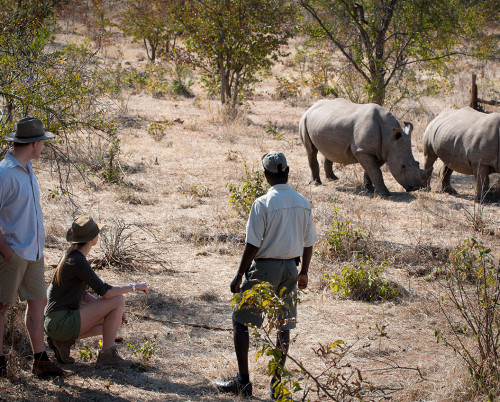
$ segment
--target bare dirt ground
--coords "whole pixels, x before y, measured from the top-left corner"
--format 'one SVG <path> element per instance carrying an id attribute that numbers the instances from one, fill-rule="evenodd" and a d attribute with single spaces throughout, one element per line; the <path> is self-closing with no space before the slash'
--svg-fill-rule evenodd
<path id="1" fill-rule="evenodd" d="M 397 401 L 447 401 L 468 399 L 465 369 L 451 350 L 435 340 L 435 331 L 448 329 L 438 303 L 442 291 L 430 273 L 449 249 L 468 237 L 474 237 L 491 247 L 497 257 L 500 250 L 499 204 L 474 205 L 473 178 L 457 174 L 452 179 L 459 196 L 425 192 L 406 193 L 385 168 L 384 175 L 387 186 L 394 195 L 388 199 L 368 196 L 361 191 L 362 171 L 360 166 L 335 167 L 339 180 L 319 186 L 308 186 L 310 173 L 305 152 L 298 136 L 298 120 L 314 100 L 305 99 L 296 105 L 271 99 L 275 83 L 271 77 L 263 82 L 235 122 L 227 122 L 217 101 L 207 99 L 202 90 L 195 87 L 196 97 L 155 99 L 144 93 L 126 93 L 117 100 L 125 114 L 139 122 L 138 126 L 120 128 L 121 160 L 129 186 L 106 184 L 90 187 L 75 178 L 74 187 L 76 208 L 62 195 L 49 200 L 48 194 L 58 184 L 48 162 L 41 160 L 35 163 L 43 201 L 47 235 L 46 278 L 48 283 L 65 246 L 65 232 L 76 213 L 87 213 L 111 227 L 118 218 L 129 224 L 148 224 L 160 241 L 153 244 L 158 257 L 166 261 L 166 265 L 144 264 L 138 271 L 99 270 L 98 274 L 112 285 L 146 280 L 152 290 L 149 297 L 136 293 L 126 294 L 129 322 L 118 332 L 122 340 L 121 353 L 144 364 L 138 369 L 98 370 L 78 357 L 86 346 L 96 352 L 98 338 L 78 342 L 72 353 L 78 363 L 67 367 L 68 377 L 43 382 L 31 376 L 29 356 L 16 356 L 20 367 L 9 380 L 0 380 L 1 400 L 104 400 L 230 401 L 234 399 L 218 393 L 214 386 L 215 380 L 233 375 L 237 370 L 232 342 L 230 282 L 236 271 L 244 245 L 213 234 L 234 234 L 244 240 L 245 220 L 237 217 L 228 202 L 229 194 L 225 184 L 244 180 L 244 162 L 250 168 L 258 168 L 261 156 L 272 149 L 286 153 L 291 168 L 290 184 L 311 201 L 320 243 L 325 239 L 334 219 L 351 221 L 354 226 L 368 231 L 389 264 L 386 276 L 408 289 L 409 295 L 397 303 L 366 303 L 339 299 L 322 282 L 323 274 L 339 268 L 341 264 L 326 263 L 314 255 L 310 272 L 310 286 L 301 298 L 297 330 L 293 330 L 290 354 L 312 370 L 320 370 L 320 364 L 312 349 L 339 339 L 355 345 L 346 358 L 354 366 L 363 370 L 366 381 L 384 391 L 387 399 Z M 427 123 L 445 107 L 467 106 L 467 72 L 456 78 L 464 84 L 446 98 L 427 98 L 394 112 L 400 120 L 411 118 L 415 126 L 413 151 L 416 159 L 423 163 L 421 135 Z M 266 359 L 253 360 L 258 344 L 250 348 L 250 368 L 255 400 L 269 400 Z M 165 138 L 156 143 L 147 133 L 147 125 L 162 118 L 183 120 L 168 128 Z M 126 348 L 127 344 L 141 345 L 157 339 L 151 359 L 146 361 Z M 136 45 L 127 45 L 123 53 L 134 64 L 144 52 Z M 278 141 L 265 130 L 271 124 L 285 135 Z M 482 219 L 486 229 L 481 232 L 473 231 L 473 217 Z M 137 248 L 151 246 L 151 238 L 139 236 Z M 498 83 L 498 67 L 485 71 Z M 90 256 L 96 258 L 103 254 L 97 246 Z M 381 394 L 374 391 L 367 399 L 379 399 Z M 296 376 L 304 387 L 309 384 L 301 376 Z M 334 207 L 339 207 L 339 216 L 334 218 Z"/>

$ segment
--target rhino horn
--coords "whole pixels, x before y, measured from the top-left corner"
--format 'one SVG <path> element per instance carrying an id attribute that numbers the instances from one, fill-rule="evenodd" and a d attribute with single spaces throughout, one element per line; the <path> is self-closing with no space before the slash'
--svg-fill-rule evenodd
<path id="1" fill-rule="evenodd" d="M 428 169 L 424 169 L 420 172 L 422 172 L 422 179 L 426 184 L 429 180 L 430 182 L 431 174 L 432 176 L 433 167 L 429 167 Z"/>
<path id="2" fill-rule="evenodd" d="M 408 122 L 404 122 L 404 132 L 410 136 L 411 136 L 413 130 L 413 126 L 412 123 Z"/>

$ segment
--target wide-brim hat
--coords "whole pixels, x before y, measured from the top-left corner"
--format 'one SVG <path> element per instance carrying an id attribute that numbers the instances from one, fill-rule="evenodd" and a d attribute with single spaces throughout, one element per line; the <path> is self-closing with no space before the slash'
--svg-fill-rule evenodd
<path id="1" fill-rule="evenodd" d="M 55 137 L 55 134 L 44 130 L 43 124 L 41 120 L 37 118 L 29 117 L 24 117 L 18 121 L 16 127 L 16 131 L 10 133 L 5 136 L 5 140 L 16 143 L 30 143 L 42 140 L 51 139 Z"/>
<path id="2" fill-rule="evenodd" d="M 83 215 L 76 218 L 73 222 L 71 228 L 67 231 L 66 238 L 68 242 L 73 243 L 86 243 L 94 239 L 99 233 L 102 227 L 102 225 L 96 223 L 89 215 Z"/>

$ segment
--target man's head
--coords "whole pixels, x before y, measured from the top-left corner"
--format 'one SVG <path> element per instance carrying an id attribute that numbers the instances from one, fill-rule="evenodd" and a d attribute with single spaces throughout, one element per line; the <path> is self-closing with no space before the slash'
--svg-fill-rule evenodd
<path id="1" fill-rule="evenodd" d="M 5 136 L 5 139 L 13 143 L 14 149 L 26 156 L 26 160 L 35 159 L 39 157 L 43 148 L 43 141 L 47 139 L 51 139 L 55 137 L 53 133 L 45 131 L 41 120 L 33 117 L 24 117 L 17 122 L 16 130 Z"/>
<path id="2" fill-rule="evenodd" d="M 50 139 L 54 138 L 56 136 L 52 133 L 44 130 L 43 124 L 40 119 L 35 118 L 31 117 L 24 117 L 18 121 L 16 127 L 16 131 L 14 131 L 5 136 L 6 140 L 14 143 L 15 144 L 27 144 L 32 143 L 43 140 Z"/>
<path id="3" fill-rule="evenodd" d="M 289 167 L 288 167 L 285 155 L 280 152 L 272 151 L 262 156 L 262 164 L 265 172 L 266 178 L 270 185 L 287 183 L 288 179 Z"/>

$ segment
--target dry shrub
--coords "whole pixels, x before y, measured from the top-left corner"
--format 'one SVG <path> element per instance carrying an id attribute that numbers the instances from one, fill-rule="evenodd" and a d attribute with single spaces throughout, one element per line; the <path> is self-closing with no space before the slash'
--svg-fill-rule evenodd
<path id="1" fill-rule="evenodd" d="M 101 248 L 104 254 L 103 258 L 91 261 L 97 269 L 107 267 L 112 267 L 119 270 L 132 271 L 140 270 L 145 271 L 153 265 L 159 265 L 165 268 L 166 261 L 160 256 L 160 250 L 165 250 L 165 243 L 160 241 L 151 225 L 147 224 L 126 223 L 121 219 L 116 219 L 101 232 Z"/>

